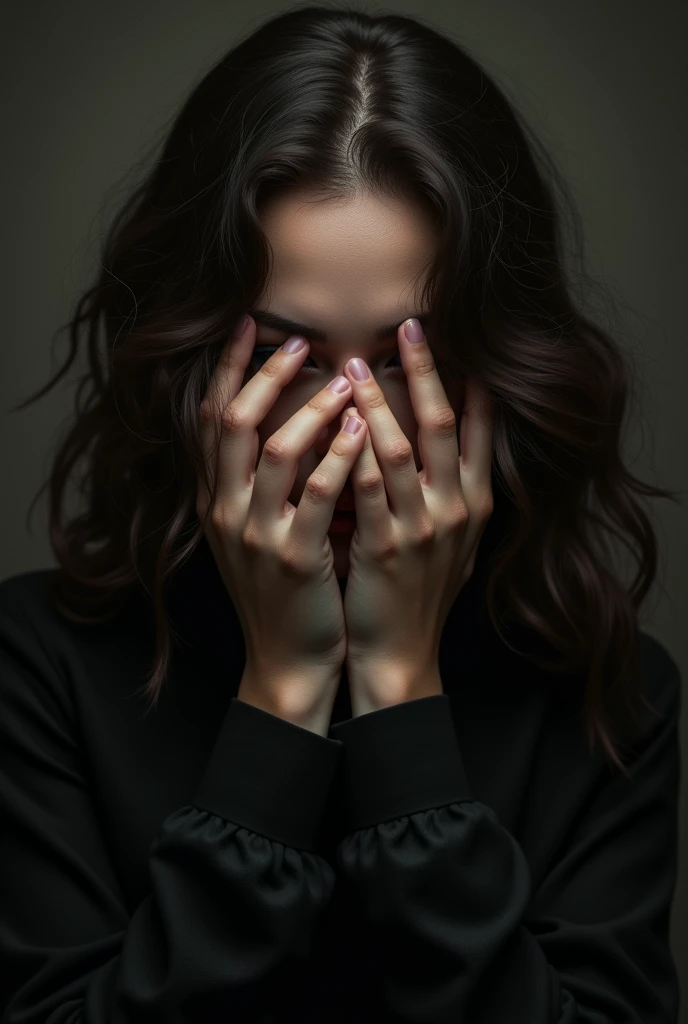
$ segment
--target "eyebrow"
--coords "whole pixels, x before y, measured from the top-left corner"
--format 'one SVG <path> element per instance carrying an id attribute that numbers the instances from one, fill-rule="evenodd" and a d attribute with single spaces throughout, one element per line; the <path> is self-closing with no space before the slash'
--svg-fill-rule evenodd
<path id="1" fill-rule="evenodd" d="M 290 319 L 270 310 L 248 309 L 249 313 L 258 324 L 289 333 L 302 335 L 308 339 L 324 343 L 328 341 L 328 334 L 324 331 Z M 414 316 L 419 322 L 425 331 L 431 319 L 431 312 L 424 313 L 413 313 L 393 323 L 379 327 L 375 331 L 375 337 L 377 341 L 383 341 L 396 336 L 400 324 Z"/>

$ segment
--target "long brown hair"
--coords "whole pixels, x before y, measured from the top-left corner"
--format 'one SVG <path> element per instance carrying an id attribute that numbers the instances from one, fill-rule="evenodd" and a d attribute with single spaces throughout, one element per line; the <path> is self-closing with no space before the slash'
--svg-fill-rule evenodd
<path id="1" fill-rule="evenodd" d="M 621 460 L 622 424 L 636 382 L 629 357 L 584 308 L 576 286 L 596 286 L 584 269 L 581 218 L 554 162 L 479 63 L 462 47 L 419 20 L 395 14 L 373 16 L 351 7 L 293 7 L 268 21 L 224 55 L 194 89 L 175 118 L 156 159 L 116 215 L 104 240 L 96 282 L 82 294 L 69 321 L 70 353 L 57 374 L 17 410 L 45 395 L 70 369 L 85 333 L 89 367 L 77 386 L 73 424 L 58 446 L 50 474 L 31 504 L 49 486 L 49 537 L 59 567 L 52 592 L 56 607 L 70 620 L 84 624 L 106 620 L 136 587 L 153 599 L 157 649 L 146 692 L 155 704 L 168 673 L 173 631 L 165 609 L 165 582 L 192 553 L 204 535 L 195 512 L 198 474 L 206 472 L 199 439 L 199 405 L 232 326 L 260 295 L 270 272 L 270 255 L 258 218 L 259 203 L 291 187 L 307 188 L 327 198 L 349 197 L 361 189 L 419 200 L 438 229 L 440 241 L 423 296 L 433 314 L 436 361 L 452 381 L 473 374 L 494 400 L 494 520 L 501 525 L 489 557 L 485 597 L 495 631 L 509 619 L 536 634 L 560 657 L 540 662 L 548 671 L 585 671 L 585 715 L 590 748 L 598 739 L 609 758 L 625 773 L 606 719 L 605 700 L 616 697 L 619 712 L 643 695 L 639 669 L 637 612 L 657 572 L 657 538 L 640 498 L 676 496 L 635 477 Z M 609 536 L 621 541 L 637 560 L 637 572 L 628 590 L 611 566 Z M 67 516 L 63 509 L 66 481 L 80 466 L 81 513 Z M 567 245 L 579 268 L 563 266 Z"/>

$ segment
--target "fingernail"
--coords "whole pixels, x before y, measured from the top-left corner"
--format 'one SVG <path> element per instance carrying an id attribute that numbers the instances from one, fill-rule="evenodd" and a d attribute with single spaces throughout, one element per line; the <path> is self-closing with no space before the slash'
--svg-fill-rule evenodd
<path id="1" fill-rule="evenodd" d="M 348 417 L 348 418 L 346 423 L 344 427 L 344 432 L 348 432 L 354 434 L 362 427 L 362 423 L 356 416 L 352 415 Z"/>
<path id="2" fill-rule="evenodd" d="M 418 320 L 414 318 L 410 318 L 406 323 L 404 327 L 404 332 L 408 341 L 413 344 L 417 344 L 424 341 L 424 333 Z"/>
<path id="3" fill-rule="evenodd" d="M 306 344 L 306 340 L 298 336 L 293 336 L 286 341 L 281 347 L 286 353 L 295 353 L 301 350 Z"/>
<path id="4" fill-rule="evenodd" d="M 350 389 L 350 383 L 346 377 L 340 375 L 328 384 L 327 388 L 341 394 Z"/>
<path id="5" fill-rule="evenodd" d="M 369 373 L 366 363 L 361 358 L 354 358 L 348 361 L 347 366 L 352 376 L 356 381 L 360 382 L 368 379 Z"/>

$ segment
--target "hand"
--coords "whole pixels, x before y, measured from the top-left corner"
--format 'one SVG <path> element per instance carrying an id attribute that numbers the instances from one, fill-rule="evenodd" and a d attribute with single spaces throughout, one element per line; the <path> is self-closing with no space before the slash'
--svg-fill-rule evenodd
<path id="1" fill-rule="evenodd" d="M 469 377 L 464 400 L 459 452 L 455 416 L 437 372 L 431 351 L 416 320 L 421 342 L 411 345 L 401 324 L 398 333 L 399 349 L 419 430 L 417 445 L 424 468 L 417 473 L 411 444 L 401 430 L 372 374 L 364 382 L 355 381 L 348 362 L 344 370 L 352 385 L 355 407 L 368 424 L 368 433 L 352 474 L 357 519 L 349 554 L 349 569 L 344 600 L 347 639 L 347 672 L 353 701 L 369 710 L 442 692 L 438 663 L 442 629 L 455 598 L 472 574 L 479 542 L 493 510 L 491 479 L 493 403 Z"/>
<path id="2" fill-rule="evenodd" d="M 298 723 L 334 701 L 346 652 L 346 637 L 341 594 L 334 570 L 334 556 L 328 535 L 334 504 L 360 451 L 366 431 L 364 423 L 356 434 L 340 430 L 323 460 L 307 480 L 297 509 L 287 501 L 300 457 L 311 448 L 324 426 L 340 414 L 350 395 L 350 386 L 338 393 L 326 386 L 266 441 L 256 469 L 255 465 L 259 442 L 256 426 L 264 419 L 283 387 L 293 379 L 309 352 L 308 344 L 293 354 L 280 347 L 242 388 L 242 382 L 255 342 L 256 325 L 251 317 L 242 338 L 229 340 L 221 356 L 201 407 L 201 432 L 211 488 L 218 482 L 213 502 L 201 476 L 198 482 L 197 511 L 210 547 L 241 624 L 246 648 L 246 666 L 239 693 L 240 699 Z"/>

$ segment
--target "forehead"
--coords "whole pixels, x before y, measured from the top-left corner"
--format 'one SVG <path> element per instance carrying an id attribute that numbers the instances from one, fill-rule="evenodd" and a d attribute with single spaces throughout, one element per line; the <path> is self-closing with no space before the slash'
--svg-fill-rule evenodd
<path id="1" fill-rule="evenodd" d="M 335 316 L 366 308 L 373 317 L 376 311 L 385 312 L 413 304 L 424 282 L 424 271 L 432 259 L 437 241 L 433 225 L 422 207 L 412 201 L 361 193 L 352 199 L 318 201 L 315 196 L 302 192 L 291 192 L 266 203 L 260 212 L 260 221 L 272 249 L 273 269 L 264 297 L 264 301 L 277 303 L 286 300 L 312 315 Z"/>

